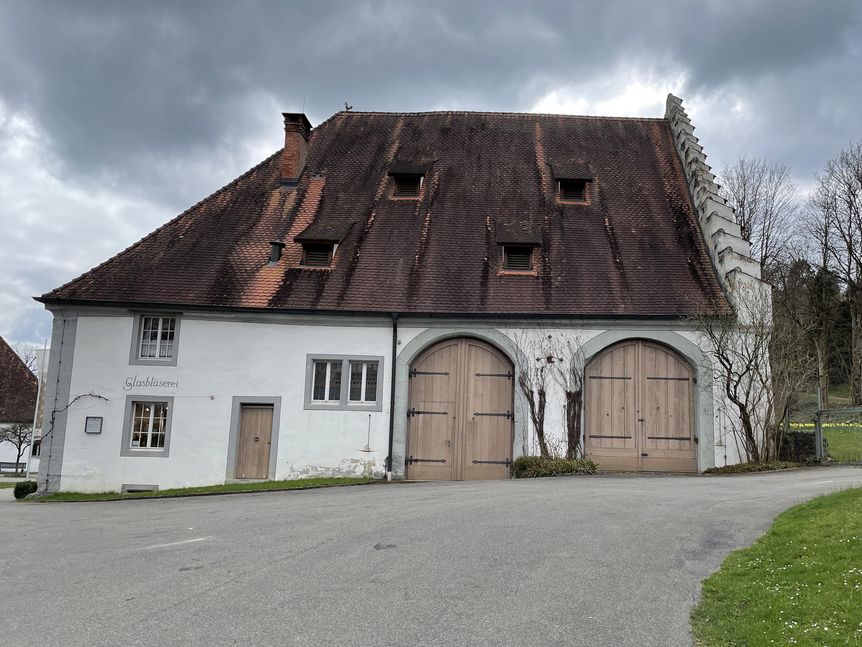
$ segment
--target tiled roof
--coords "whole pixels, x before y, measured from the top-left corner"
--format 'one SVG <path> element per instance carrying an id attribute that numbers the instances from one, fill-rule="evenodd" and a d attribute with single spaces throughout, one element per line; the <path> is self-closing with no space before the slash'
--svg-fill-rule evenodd
<path id="1" fill-rule="evenodd" d="M 332 311 L 476 314 L 528 314 L 582 316 L 681 316 L 728 309 L 707 253 L 668 125 L 664 119 L 582 117 L 509 113 L 377 113 L 341 112 L 312 130 L 305 171 L 296 190 L 280 186 L 280 151 L 127 250 L 75 280 L 45 295 L 42 300 Z M 534 276 L 500 273 L 502 242 L 540 242 L 540 263 Z M 304 239 L 342 236 L 331 270 L 298 268 L 302 250 L 296 237 L 311 226 Z M 554 179 L 570 168 L 592 180 L 589 205 L 557 203 Z M 391 172 L 421 166 L 426 173 L 419 200 L 391 199 Z M 281 263 L 267 266 L 272 240 L 286 243 Z"/>
<path id="2" fill-rule="evenodd" d="M 37 379 L 15 352 L 4 340 L 0 337 L 0 423 L 32 423 L 34 414 L 37 394 Z"/>

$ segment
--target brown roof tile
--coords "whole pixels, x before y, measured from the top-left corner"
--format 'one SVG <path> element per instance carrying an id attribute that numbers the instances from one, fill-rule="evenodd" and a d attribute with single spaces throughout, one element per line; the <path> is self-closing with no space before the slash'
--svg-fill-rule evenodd
<path id="1" fill-rule="evenodd" d="M 38 384 L 36 376 L 29 370 L 17 354 L 4 340 L 0 337 L 0 423 L 31 423 L 33 419 L 36 401 Z"/>
<path id="2" fill-rule="evenodd" d="M 41 299 L 170 305 L 336 311 L 593 316 L 680 316 L 728 308 L 707 253 L 667 122 L 663 119 L 582 117 L 502 113 L 339 113 L 312 130 L 305 172 L 296 190 L 282 188 L 279 175 L 279 152 L 138 243 L 83 276 L 45 295 Z M 302 248 L 295 238 L 304 231 L 345 233 L 331 271 L 298 268 Z M 542 243 L 537 276 L 511 276 L 500 273 L 502 235 Z M 593 178 L 588 205 L 557 203 L 554 192 L 555 171 Z M 418 200 L 391 199 L 391 171 L 419 164 L 427 174 Z M 265 268 L 272 239 L 286 243 L 284 257 L 276 268 Z"/>

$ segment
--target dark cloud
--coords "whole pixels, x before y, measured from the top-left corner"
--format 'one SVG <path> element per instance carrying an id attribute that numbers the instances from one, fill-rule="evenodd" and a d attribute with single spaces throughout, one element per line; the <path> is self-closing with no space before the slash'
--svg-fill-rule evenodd
<path id="1" fill-rule="evenodd" d="M 15 257 L 52 270 L 3 276 L 0 301 L 27 310 L 22 290 L 40 293 L 84 270 L 231 179 L 280 145 L 280 110 L 302 110 L 317 124 L 349 101 L 356 109 L 383 110 L 467 109 L 529 110 L 555 90 L 590 110 L 613 97 L 613 88 L 637 78 L 681 94 L 698 112 L 696 124 L 714 164 L 744 154 L 762 155 L 792 164 L 797 178 L 806 179 L 843 145 L 861 135 L 857 113 L 862 95 L 859 72 L 862 68 L 860 3 L 850 0 L 823 2 L 584 2 L 306 2 L 52 2 L 33 0 L 0 7 L 0 171 L 7 170 L 16 199 L 0 202 L 0 225 L 20 231 L 26 243 L 14 246 Z M 63 245 L 94 240 L 100 241 L 60 265 L 49 263 L 45 250 L 63 250 Z M 14 319 L 16 332 L 32 318 L 0 314 L 0 327 Z M 661 105 L 653 100 L 649 114 L 661 115 Z M 20 205 L 42 205 L 38 213 L 28 211 Z"/>

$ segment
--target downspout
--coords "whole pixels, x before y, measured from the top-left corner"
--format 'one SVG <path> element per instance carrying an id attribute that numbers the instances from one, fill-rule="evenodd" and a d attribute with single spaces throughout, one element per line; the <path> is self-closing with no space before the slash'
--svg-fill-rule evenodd
<path id="1" fill-rule="evenodd" d="M 396 386 L 396 364 L 398 333 L 398 313 L 391 313 L 392 323 L 392 347 L 391 360 L 390 393 L 389 428 L 388 449 L 388 454 L 385 463 L 386 479 L 392 480 L 392 458 L 394 435 L 394 420 L 395 408 Z"/>

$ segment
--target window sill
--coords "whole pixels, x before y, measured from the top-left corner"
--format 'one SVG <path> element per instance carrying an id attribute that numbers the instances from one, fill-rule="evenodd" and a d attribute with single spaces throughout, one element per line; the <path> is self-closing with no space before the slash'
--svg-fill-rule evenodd
<path id="1" fill-rule="evenodd" d="M 144 449 L 128 448 L 121 452 L 121 457 L 136 457 L 167 458 L 169 457 L 168 452 L 160 449 Z"/>
<path id="2" fill-rule="evenodd" d="M 497 272 L 497 276 L 538 276 L 538 272 L 535 270 L 512 270 L 502 269 Z"/>
<path id="3" fill-rule="evenodd" d="M 380 402 L 371 402 L 364 404 L 347 404 L 338 402 L 329 404 L 321 402 L 312 402 L 308 403 L 304 406 L 304 410 L 330 411 L 339 411 L 378 412 L 382 410 L 382 401 Z"/>

